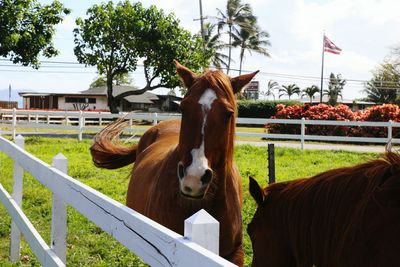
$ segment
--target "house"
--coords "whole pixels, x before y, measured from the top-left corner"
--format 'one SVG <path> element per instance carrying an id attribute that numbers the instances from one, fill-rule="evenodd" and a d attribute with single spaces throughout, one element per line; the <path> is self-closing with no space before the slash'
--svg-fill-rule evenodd
<path id="1" fill-rule="evenodd" d="M 23 99 L 23 108 L 27 109 L 31 109 L 35 108 L 40 109 L 78 110 L 109 110 L 107 102 L 107 87 L 104 86 L 92 88 L 76 93 L 45 93 L 28 91 L 30 92 L 19 92 L 19 94 Z M 157 95 L 151 92 L 146 92 L 139 95 L 132 95 L 122 98 L 118 106 L 120 111 L 131 111 L 135 110 L 146 111 L 178 111 L 181 98 L 171 95 Z M 135 87 L 123 85 L 113 85 L 113 95 L 116 96 L 127 91 L 138 90 Z"/>
<path id="2" fill-rule="evenodd" d="M 357 100 L 344 99 L 340 97 L 338 97 L 337 102 L 339 104 L 343 104 L 349 106 L 353 111 L 362 110 L 363 110 L 376 104 L 373 102 L 369 102 L 365 101 Z M 305 104 L 317 105 L 320 104 L 320 99 L 319 95 L 313 97 L 311 101 L 309 97 L 299 98 L 301 99 L 296 99 L 296 101 L 302 102 Z M 322 99 L 322 103 L 328 103 L 328 99 L 329 100 L 328 96 L 324 95 Z"/>

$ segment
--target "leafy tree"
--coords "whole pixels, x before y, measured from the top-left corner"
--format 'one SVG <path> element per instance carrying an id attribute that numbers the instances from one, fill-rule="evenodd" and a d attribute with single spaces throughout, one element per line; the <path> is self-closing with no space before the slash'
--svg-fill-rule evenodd
<path id="1" fill-rule="evenodd" d="M 121 73 L 123 74 L 119 74 L 114 77 L 113 84 L 118 85 L 128 85 L 132 84 L 133 80 L 133 79 L 130 78 L 128 73 Z M 92 88 L 99 87 L 107 85 L 107 77 L 103 75 L 100 75 L 90 84 L 89 88 Z"/>
<path id="2" fill-rule="evenodd" d="M 391 62 L 390 62 L 393 66 L 395 71 L 398 73 L 400 73 L 400 44 L 399 44 L 392 49 L 391 54 Z"/>
<path id="3" fill-rule="evenodd" d="M 290 101 L 292 95 L 296 94 L 299 95 L 300 93 L 300 88 L 295 84 L 291 84 L 289 85 L 283 85 L 279 90 L 279 98 L 280 98 L 285 95 L 287 95 Z"/>
<path id="4" fill-rule="evenodd" d="M 269 38 L 269 34 L 261 29 L 255 25 L 253 25 L 251 30 L 244 28 L 240 28 L 240 30 L 234 29 L 232 36 L 234 40 L 232 44 L 233 47 L 240 47 L 240 61 L 239 76 L 241 73 L 243 60 L 245 51 L 247 51 L 251 54 L 253 52 L 269 57 L 271 56 L 265 47 L 270 46 Z M 257 21 L 254 19 L 254 23 Z"/>
<path id="5" fill-rule="evenodd" d="M 313 96 L 318 93 L 320 92 L 320 88 L 318 86 L 314 85 L 313 85 L 309 87 L 306 87 L 306 88 L 302 90 L 302 96 L 301 94 L 302 98 L 304 96 L 308 96 L 310 99 L 310 104 L 312 104 Z"/>
<path id="6" fill-rule="evenodd" d="M 239 28 L 243 28 L 251 31 L 252 27 L 254 24 L 255 17 L 252 13 L 252 10 L 249 4 L 242 4 L 242 0 L 227 0 L 227 4 L 225 13 L 219 9 L 217 11 L 219 16 L 218 21 L 218 29 L 220 30 L 226 26 L 228 27 L 228 35 L 229 39 L 228 44 L 228 60 L 227 73 L 229 73 L 231 60 L 232 38 L 232 34 L 234 29 L 238 30 Z"/>
<path id="7" fill-rule="evenodd" d="M 328 85 L 328 89 L 324 89 L 323 95 L 327 95 L 329 99 L 328 100 L 328 104 L 332 105 L 333 106 L 337 104 L 337 102 L 339 95 L 342 99 L 342 91 L 346 83 L 346 80 L 342 79 L 341 74 L 334 75 L 336 74 L 331 73 Z"/>
<path id="8" fill-rule="evenodd" d="M 395 103 L 397 94 L 396 94 L 400 88 L 400 73 L 396 69 L 395 65 L 389 62 L 385 62 L 373 71 L 373 77 L 370 81 L 366 83 L 364 91 L 367 95 L 366 100 L 379 104 L 390 103 Z"/>
<path id="9" fill-rule="evenodd" d="M 53 44 L 52 39 L 55 33 L 55 25 L 59 24 L 63 19 L 63 15 L 68 15 L 71 11 L 66 8 L 57 0 L 48 5 L 42 5 L 36 0 L 2 0 L 0 3 L 0 57 L 9 57 L 12 62 L 16 64 L 20 63 L 24 66 L 31 66 L 38 69 L 40 65 L 39 57 L 41 53 L 45 57 L 50 58 L 57 55 L 58 53 Z"/>
<path id="10" fill-rule="evenodd" d="M 221 34 L 217 32 L 215 34 L 214 32 L 217 26 L 216 24 L 206 23 L 205 25 L 205 29 L 206 29 L 208 33 L 205 37 L 206 48 L 208 53 L 211 53 L 211 62 L 216 68 L 220 69 L 223 67 L 227 68 L 228 66 L 229 65 L 225 62 L 228 60 L 228 56 L 227 56 L 219 51 L 227 46 L 226 45 L 226 44 L 221 41 Z"/>
<path id="11" fill-rule="evenodd" d="M 141 94 L 147 91 L 162 87 L 173 88 L 180 84 L 179 78 L 177 77 L 173 60 L 176 59 L 190 68 L 196 70 L 208 65 L 208 60 L 205 56 L 202 49 L 202 40 L 198 37 L 193 37 L 190 33 L 179 26 L 179 22 L 172 14 L 166 15 L 154 6 L 145 9 L 140 2 L 132 4 L 127 0 L 116 5 L 110 2 L 92 6 L 87 12 L 88 18 L 84 19 L 79 18 L 75 21 L 79 28 L 74 29 L 75 41 L 75 46 L 74 50 L 79 62 L 97 67 L 99 74 L 107 76 L 107 86 L 108 104 L 111 112 L 118 112 L 118 102 L 124 97 L 136 94 Z M 138 90 L 126 92 L 114 97 L 112 93 L 114 76 L 136 70 L 138 66 L 143 67 L 146 83 L 144 87 Z M 143 65 L 138 65 L 139 58 L 143 61 Z"/>

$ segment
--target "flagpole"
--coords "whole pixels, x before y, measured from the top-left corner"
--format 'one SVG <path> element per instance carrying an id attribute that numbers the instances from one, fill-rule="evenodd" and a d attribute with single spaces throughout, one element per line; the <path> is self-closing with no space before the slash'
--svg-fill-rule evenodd
<path id="1" fill-rule="evenodd" d="M 8 108 L 12 107 L 11 106 L 11 102 L 10 104 L 11 98 L 11 84 L 9 84 L 9 91 L 8 104 Z"/>
<path id="2" fill-rule="evenodd" d="M 322 56 L 321 73 L 321 78 L 320 95 L 320 103 L 322 103 L 323 87 L 323 82 L 324 66 L 324 61 L 325 39 L 325 34 L 323 31 L 323 39 Z"/>

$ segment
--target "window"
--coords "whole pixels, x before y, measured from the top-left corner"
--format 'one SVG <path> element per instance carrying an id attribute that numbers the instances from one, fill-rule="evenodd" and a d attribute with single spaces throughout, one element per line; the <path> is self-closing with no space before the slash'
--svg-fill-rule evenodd
<path id="1" fill-rule="evenodd" d="M 96 102 L 96 98 L 91 98 L 75 97 L 66 97 L 65 100 L 66 103 L 84 103 L 95 104 Z"/>

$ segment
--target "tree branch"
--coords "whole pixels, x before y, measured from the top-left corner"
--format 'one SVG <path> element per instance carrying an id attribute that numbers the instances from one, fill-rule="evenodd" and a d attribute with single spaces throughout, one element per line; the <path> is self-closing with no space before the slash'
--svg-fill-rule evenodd
<path id="1" fill-rule="evenodd" d="M 146 91 L 150 91 L 158 88 L 165 87 L 165 85 L 161 84 L 156 84 L 158 85 L 151 86 L 147 85 L 141 89 L 132 91 L 128 91 L 120 94 L 114 97 L 115 100 L 118 101 L 122 98 L 132 95 L 140 95 L 146 92 Z"/>

